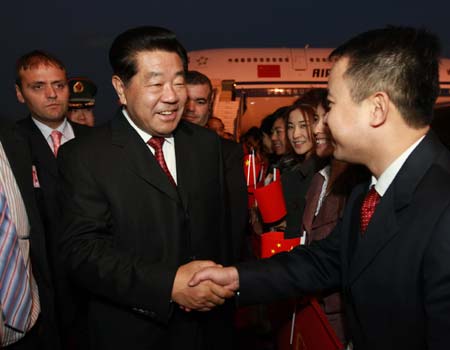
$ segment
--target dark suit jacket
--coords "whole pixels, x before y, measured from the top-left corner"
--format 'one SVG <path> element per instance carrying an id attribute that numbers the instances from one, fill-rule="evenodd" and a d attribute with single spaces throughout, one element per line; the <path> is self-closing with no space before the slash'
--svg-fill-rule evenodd
<path id="1" fill-rule="evenodd" d="M 225 193 L 227 201 L 226 205 L 227 215 L 227 224 L 231 237 L 232 245 L 232 254 L 230 264 L 241 259 L 244 255 L 249 253 L 245 251 L 246 247 L 245 237 L 248 222 L 247 195 L 247 191 L 245 178 L 243 170 L 243 150 L 241 145 L 235 142 L 221 138 L 224 166 Z"/>
<path id="2" fill-rule="evenodd" d="M 280 254 L 259 264 L 249 264 L 239 266 L 240 282 L 240 298 L 242 302 L 262 302 L 276 298 L 320 291 L 341 286 L 352 340 L 356 350 L 363 349 L 448 349 L 450 342 L 450 215 L 450 154 L 431 131 L 408 158 L 381 200 L 363 238 L 359 233 L 359 210 L 368 185 L 356 187 L 350 197 L 342 221 L 327 239 L 314 242 L 308 248 L 302 247 L 294 249 L 292 253 Z"/>
<path id="3" fill-rule="evenodd" d="M 59 340 L 54 317 L 54 296 L 50 273 L 47 258 L 46 246 L 43 227 L 40 218 L 33 189 L 32 173 L 31 168 L 31 156 L 26 141 L 19 132 L 16 126 L 8 125 L 2 122 L 0 126 L 0 139 L 15 177 L 18 186 L 24 202 L 31 230 L 30 235 L 30 254 L 33 274 L 36 280 L 38 287 L 41 306 L 40 324 L 38 333 L 42 336 L 44 349 L 59 349 Z"/>
<path id="4" fill-rule="evenodd" d="M 45 138 L 30 116 L 17 122 L 22 133 L 28 140 L 31 151 L 33 163 L 36 167 L 40 184 L 41 191 L 40 206 L 41 213 L 48 238 L 49 244 L 51 249 L 50 253 L 53 260 L 57 251 L 57 244 L 59 237 L 59 223 L 61 215 L 61 206 L 60 206 L 57 192 L 58 184 L 58 174 L 57 161 Z M 86 132 L 87 127 L 75 123 L 69 122 L 73 129 L 75 137 Z"/>
<path id="5" fill-rule="evenodd" d="M 291 170 L 286 171 L 282 174 L 281 179 L 287 214 L 286 215 L 286 225 L 285 238 L 291 238 L 300 236 L 302 232 L 302 220 L 305 203 L 305 196 L 311 182 L 313 175 L 322 167 L 323 161 L 313 156 Z"/>
<path id="6" fill-rule="evenodd" d="M 17 122 L 18 125 L 24 137 L 28 140 L 31 151 L 33 165 L 36 167 L 41 190 L 37 190 L 38 196 L 38 204 L 46 234 L 48 252 L 53 276 L 56 295 L 56 310 L 60 329 L 63 340 L 72 332 L 79 318 L 82 317 L 79 313 L 82 309 L 83 300 L 78 297 L 79 291 L 76 291 L 67 278 L 67 273 L 62 267 L 62 262 L 60 258 L 58 243 L 61 235 L 61 228 L 60 230 L 62 212 L 58 196 L 58 174 L 57 161 L 52 151 L 40 130 L 30 116 Z M 73 129 L 75 137 L 79 137 L 88 132 L 89 128 L 69 121 Z M 82 346 L 83 350 L 86 346 Z M 85 322 L 81 320 L 78 322 Z"/>
<path id="7" fill-rule="evenodd" d="M 70 270 L 78 283 L 91 293 L 89 317 L 93 348 L 98 349 L 180 349 L 231 349 L 231 317 L 223 315 L 223 308 L 211 313 L 183 312 L 170 301 L 174 277 L 179 266 L 195 259 L 211 259 L 218 262 L 227 261 L 230 253 L 230 238 L 225 229 L 223 164 L 220 139 L 209 130 L 181 121 L 174 133 L 178 187 L 173 187 L 145 143 L 120 112 L 109 124 L 99 128 L 89 136 L 75 140 L 62 147 L 58 157 L 63 190 L 65 231 L 62 243 L 62 250 Z"/>

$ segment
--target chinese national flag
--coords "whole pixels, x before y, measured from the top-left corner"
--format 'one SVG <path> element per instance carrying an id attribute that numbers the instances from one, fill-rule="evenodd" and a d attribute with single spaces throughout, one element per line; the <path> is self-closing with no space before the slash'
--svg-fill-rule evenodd
<path id="1" fill-rule="evenodd" d="M 258 65 L 257 68 L 257 74 L 258 78 L 277 78 L 281 77 L 281 74 L 280 65 Z"/>
<path id="2" fill-rule="evenodd" d="M 250 187 L 255 187 L 259 180 L 259 177 L 261 169 L 261 161 L 251 154 L 248 154 L 244 156 L 244 174 L 247 181 L 247 186 Z"/>

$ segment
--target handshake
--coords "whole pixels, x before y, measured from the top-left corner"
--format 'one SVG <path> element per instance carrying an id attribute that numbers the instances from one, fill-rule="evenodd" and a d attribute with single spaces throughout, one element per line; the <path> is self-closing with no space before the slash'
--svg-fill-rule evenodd
<path id="1" fill-rule="evenodd" d="M 234 267 L 223 267 L 211 261 L 205 261 L 197 260 L 179 267 L 176 274 L 172 290 L 172 300 L 178 304 L 182 309 L 188 312 L 192 310 L 201 311 L 208 311 L 217 306 L 223 304 L 225 300 L 234 296 L 239 287 L 239 278 L 237 269 Z"/>

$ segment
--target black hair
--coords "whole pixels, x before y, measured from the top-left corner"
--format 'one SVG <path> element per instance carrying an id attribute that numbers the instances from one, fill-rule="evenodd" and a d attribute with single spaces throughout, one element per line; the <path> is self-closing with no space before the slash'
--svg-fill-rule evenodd
<path id="1" fill-rule="evenodd" d="M 136 57 L 138 53 L 146 51 L 160 51 L 173 52 L 179 55 L 183 63 L 184 70 L 187 71 L 187 66 L 188 62 L 186 50 L 177 39 L 175 33 L 165 28 L 150 26 L 143 26 L 128 30 L 116 37 L 111 46 L 109 53 L 109 60 L 114 74 L 118 76 L 126 85 L 137 72 Z"/>
<path id="2" fill-rule="evenodd" d="M 423 29 L 389 26 L 382 29 L 372 30 L 358 35 L 337 48 L 331 53 L 330 58 L 338 60 L 342 58 L 348 58 L 348 64 L 344 77 L 348 79 L 351 96 L 354 102 L 358 103 L 378 91 L 386 92 L 405 120 L 411 127 L 422 127 L 431 123 L 433 114 L 433 108 L 439 92 L 439 61 L 441 50 L 439 38 Z"/>

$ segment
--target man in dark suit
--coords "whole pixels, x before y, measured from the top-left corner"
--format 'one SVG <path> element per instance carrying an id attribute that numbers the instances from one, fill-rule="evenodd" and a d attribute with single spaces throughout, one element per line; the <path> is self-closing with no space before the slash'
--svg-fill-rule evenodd
<path id="1" fill-rule="evenodd" d="M 240 292 L 241 302 L 262 302 L 277 298 L 341 287 L 353 349 L 448 349 L 450 342 L 450 219 L 450 155 L 429 127 L 432 117 L 434 104 L 439 91 L 439 41 L 433 34 L 411 28 L 389 27 L 360 34 L 335 50 L 330 58 L 336 59 L 329 78 L 329 99 L 331 110 L 325 118 L 335 141 L 334 156 L 338 159 L 366 165 L 372 173 L 373 190 L 368 191 L 369 185 L 355 187 L 350 197 L 342 220 L 332 234 L 325 239 L 258 263 L 223 269 L 210 269 L 200 272 L 189 285 L 210 278 Z M 369 203 L 376 209 L 372 217 Z"/>
<path id="2" fill-rule="evenodd" d="M 210 282 L 193 288 L 187 286 L 187 281 L 196 270 L 213 262 L 199 262 L 198 259 L 209 259 L 221 262 L 228 262 L 231 247 L 229 233 L 225 231 L 225 201 L 221 144 L 217 135 L 203 128 L 180 120 L 186 100 L 185 73 L 187 62 L 186 52 L 171 31 L 155 27 L 139 27 L 124 32 L 113 41 L 109 54 L 113 72 L 112 83 L 123 106 L 109 124 L 93 130 L 87 137 L 78 138 L 62 147 L 58 158 L 63 194 L 65 231 L 61 246 L 68 268 L 78 283 L 90 293 L 89 309 L 88 313 L 91 345 L 93 349 L 228 349 L 233 347 L 231 315 L 226 308 L 220 307 L 212 313 L 186 312 L 193 309 L 208 310 L 216 304 L 222 304 L 229 291 Z"/>
<path id="3" fill-rule="evenodd" d="M 243 168 L 243 150 L 241 145 L 233 141 L 225 139 L 221 137 L 224 165 L 227 204 L 226 208 L 228 213 L 227 223 L 232 237 L 233 251 L 233 260 L 235 261 L 241 258 L 243 254 L 248 255 L 245 249 L 245 235 L 248 221 L 247 200 L 247 192 Z M 211 116 L 212 110 L 213 89 L 210 79 L 205 75 L 197 71 L 187 71 L 186 76 L 187 99 L 182 118 L 183 119 L 199 126 L 206 127 L 207 123 Z"/>
<path id="4" fill-rule="evenodd" d="M 69 93 L 66 70 L 62 62 L 54 56 L 44 51 L 34 50 L 20 57 L 16 64 L 16 95 L 19 102 L 25 104 L 29 108 L 30 116 L 17 122 L 24 136 L 28 139 L 40 189 L 38 198 L 39 206 L 45 229 L 51 268 L 53 272 L 57 302 L 57 313 L 63 342 L 74 344 L 74 338 L 78 327 L 77 323 L 86 323 L 78 320 L 81 316 L 81 302 L 75 294 L 79 294 L 71 285 L 63 268 L 58 252 L 58 242 L 61 235 L 60 222 L 62 212 L 57 193 L 58 179 L 58 173 L 56 157 L 60 145 L 83 133 L 88 128 L 67 120 L 66 116 L 68 107 Z M 80 350 L 87 347 L 79 345 Z M 75 337 L 82 339 L 80 334 Z"/>
<path id="5" fill-rule="evenodd" d="M 0 127 L 0 179 L 2 202 L 6 198 L 7 208 L 2 204 L 2 227 L 0 237 L 3 243 L 5 238 L 4 225 L 5 215 L 8 215 L 14 227 L 14 235 L 18 235 L 18 248 L 21 256 L 19 260 L 23 261 L 26 267 L 28 277 L 26 290 L 30 290 L 31 306 L 26 316 L 25 327 L 20 330 L 11 325 L 2 306 L 5 306 L 4 293 L 8 285 L 3 274 L 0 285 L 2 298 L 0 302 L 1 317 L 0 332 L 0 347 L 7 349 L 59 349 L 59 340 L 54 317 L 54 305 L 52 284 L 48 265 L 44 233 L 33 191 L 32 168 L 31 157 L 25 140 L 15 126 L 1 122 Z M 2 263 L 1 270 L 4 271 L 4 264 L 8 264 L 6 257 L 1 256 Z M 0 254 L 7 254 L 6 248 L 2 245 Z"/>

